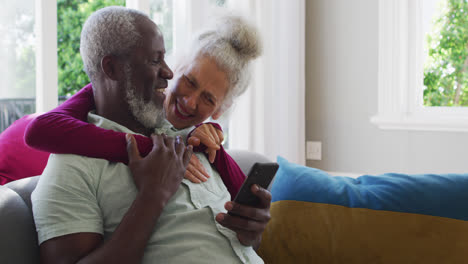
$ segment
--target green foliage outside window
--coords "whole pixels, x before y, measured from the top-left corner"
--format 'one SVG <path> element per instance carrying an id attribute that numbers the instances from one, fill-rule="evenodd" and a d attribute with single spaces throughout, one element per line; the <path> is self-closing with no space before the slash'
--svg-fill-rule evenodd
<path id="1" fill-rule="evenodd" d="M 58 78 L 59 96 L 68 96 L 75 93 L 84 86 L 89 83 L 89 79 L 83 69 L 83 63 L 79 52 L 80 42 L 80 37 L 82 26 L 91 13 L 106 6 L 116 5 L 125 6 L 125 0 L 57 0 L 57 21 L 58 43 Z"/>
<path id="2" fill-rule="evenodd" d="M 435 19 L 432 32 L 427 36 L 428 52 L 428 58 L 424 70 L 424 106 L 468 106 L 468 2 L 464 0 L 444 0 L 440 6 L 440 15 Z"/>

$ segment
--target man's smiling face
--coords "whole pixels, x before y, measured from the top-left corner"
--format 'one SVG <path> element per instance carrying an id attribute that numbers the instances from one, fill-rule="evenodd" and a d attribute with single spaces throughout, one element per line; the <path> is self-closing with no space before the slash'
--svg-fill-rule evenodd
<path id="1" fill-rule="evenodd" d="M 138 121 L 146 128 L 155 128 L 164 116 L 163 111 L 163 104 L 166 97 L 164 91 L 168 84 L 167 80 L 172 78 L 172 72 L 164 60 L 165 51 L 164 42 L 162 34 L 152 21 L 141 21 L 139 29 L 144 37 L 136 48 L 133 50 L 125 63 L 124 70 L 125 75 L 123 84 L 126 94 L 126 101 L 133 116 Z"/>

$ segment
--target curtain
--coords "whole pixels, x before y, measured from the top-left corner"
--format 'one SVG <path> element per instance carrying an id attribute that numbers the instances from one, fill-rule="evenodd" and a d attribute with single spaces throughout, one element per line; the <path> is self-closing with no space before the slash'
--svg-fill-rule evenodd
<path id="1" fill-rule="evenodd" d="M 227 3 L 231 8 L 239 10 L 253 20 L 258 27 L 263 41 L 263 54 L 255 63 L 252 82 L 248 90 L 238 101 L 230 116 L 229 131 L 229 149 L 243 149 L 261 153 L 273 160 L 279 155 L 295 163 L 305 165 L 305 0 L 232 0 Z"/>

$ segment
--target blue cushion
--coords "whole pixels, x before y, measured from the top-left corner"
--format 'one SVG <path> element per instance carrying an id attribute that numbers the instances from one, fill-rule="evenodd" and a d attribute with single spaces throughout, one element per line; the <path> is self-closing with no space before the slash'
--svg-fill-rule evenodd
<path id="1" fill-rule="evenodd" d="M 324 171 L 291 163 L 282 157 L 278 157 L 278 162 L 280 166 L 271 189 L 272 195 L 272 201 L 291 200 L 339 205 L 354 208 L 366 208 L 370 209 L 422 214 L 464 220 L 468 220 L 468 174 L 424 174 L 412 175 L 392 173 L 388 173 L 376 176 L 366 175 L 355 178 L 336 176 L 331 176 Z"/>

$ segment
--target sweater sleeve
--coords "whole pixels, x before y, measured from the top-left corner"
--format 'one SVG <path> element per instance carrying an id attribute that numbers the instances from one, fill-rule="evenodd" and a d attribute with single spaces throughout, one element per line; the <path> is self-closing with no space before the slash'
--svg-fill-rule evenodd
<path id="1" fill-rule="evenodd" d="M 222 178 L 223 181 L 231 195 L 232 200 L 236 196 L 246 177 L 238 165 L 234 160 L 225 150 L 222 146 L 217 152 L 216 159 L 215 157 L 214 165 L 217 169 Z"/>
<path id="2" fill-rule="evenodd" d="M 233 200 L 245 180 L 246 177 L 238 165 L 234 160 L 225 150 L 223 146 L 220 146 L 220 149 L 217 151 L 215 159 L 213 163 L 214 167 L 216 168 L 229 192 L 231 195 L 231 197 Z M 195 152 L 204 152 L 207 146 L 201 145 L 193 148 Z M 208 124 L 212 124 L 216 129 L 222 130 L 219 124 L 208 122 Z M 194 129 L 189 134 L 187 138 L 189 138 Z M 195 127 L 201 126 L 200 124 Z"/>
<path id="3" fill-rule="evenodd" d="M 107 130 L 86 122 L 88 112 L 95 108 L 93 97 L 93 91 L 90 83 L 76 94 L 56 108 L 44 114 L 39 116 L 31 122 L 26 129 L 24 138 L 27 145 L 42 151 L 54 153 L 69 153 L 96 158 L 102 158 L 110 161 L 128 163 L 128 157 L 126 147 L 125 133 Z M 138 145 L 139 150 L 142 156 L 146 156 L 152 150 L 152 139 L 139 135 L 134 135 Z"/>

